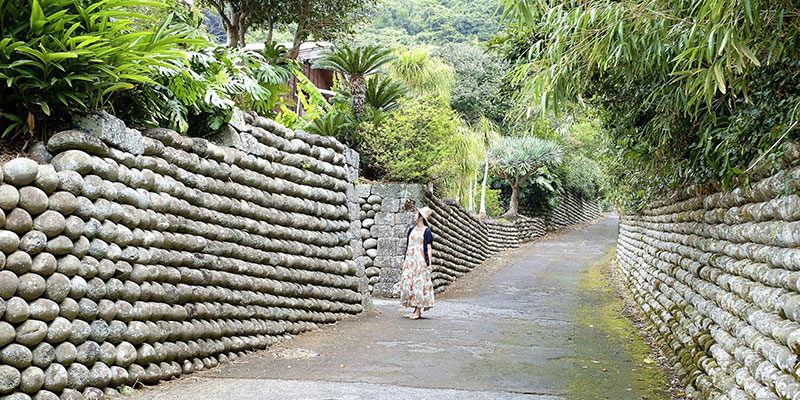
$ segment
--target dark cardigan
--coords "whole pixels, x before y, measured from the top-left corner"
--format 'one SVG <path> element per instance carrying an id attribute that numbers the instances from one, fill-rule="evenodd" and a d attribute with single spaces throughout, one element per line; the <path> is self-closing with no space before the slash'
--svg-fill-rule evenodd
<path id="1" fill-rule="evenodd" d="M 433 243 L 433 236 L 431 231 L 429 227 L 426 227 L 423 236 L 423 243 L 424 257 L 426 265 L 430 265 L 428 250 L 428 245 Z M 407 234 L 406 253 L 408 249 L 409 239 L 411 233 L 415 227 L 413 226 L 408 230 Z M 404 254 L 405 256 L 405 251 Z"/>

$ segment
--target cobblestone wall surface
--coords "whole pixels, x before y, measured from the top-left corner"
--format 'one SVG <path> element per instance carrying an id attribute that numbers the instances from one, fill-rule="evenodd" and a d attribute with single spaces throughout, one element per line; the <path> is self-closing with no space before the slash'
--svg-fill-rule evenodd
<path id="1" fill-rule="evenodd" d="M 29 159 L 15 159 L 3 165 L 0 174 L 0 340 L 0 394 L 12 399 L 94 399 L 116 392 L 114 388 L 139 382 L 152 383 L 211 367 L 284 338 L 361 311 L 369 295 L 363 269 L 354 262 L 354 246 L 360 246 L 358 208 L 353 182 L 357 176 L 357 157 L 333 139 L 291 131 L 267 119 L 246 114 L 247 124 L 236 125 L 218 139 L 232 148 L 186 137 L 165 129 L 134 131 L 106 113 L 76 117 L 80 129 L 58 133 L 46 145 L 53 156 L 51 164 L 40 165 Z"/>
<path id="2" fill-rule="evenodd" d="M 503 250 L 519 247 L 521 235 L 516 225 L 497 222 L 487 224 L 481 221 L 451 200 L 440 200 L 429 194 L 426 199 L 429 207 L 433 209 L 434 213 L 430 220 L 430 227 L 435 239 L 432 246 L 433 252 L 433 272 L 432 277 L 434 288 L 437 293 L 443 291 L 450 283 L 479 265 L 492 255 Z"/>
<path id="3" fill-rule="evenodd" d="M 423 190 L 421 185 L 388 183 L 384 184 L 360 184 L 356 186 L 361 210 L 361 235 L 363 242 L 364 253 L 358 262 L 364 264 L 370 287 L 370 292 L 386 296 L 392 295 L 394 284 L 400 280 L 400 269 L 403 259 L 407 229 L 412 225 L 412 219 L 416 208 L 425 206 Z"/>
<path id="4" fill-rule="evenodd" d="M 545 226 L 547 231 L 554 231 L 560 228 L 577 224 L 601 217 L 603 212 L 600 202 L 596 200 L 587 200 L 571 192 L 567 192 L 559 197 L 557 205 L 552 211 L 539 215 L 520 205 L 520 214 L 526 215 L 530 217 L 538 217 L 544 219 Z"/>
<path id="5" fill-rule="evenodd" d="M 396 285 L 400 280 L 408 227 L 412 227 L 412 219 L 416 208 L 426 206 L 434 209 L 434 216 L 429 220 L 434 239 L 433 283 L 437 292 L 441 292 L 449 284 L 478 265 L 497 252 L 516 247 L 545 233 L 545 223 L 542 218 L 522 217 L 514 224 L 491 220 L 480 220 L 452 200 L 439 200 L 421 185 L 386 183 L 374 184 L 361 184 L 356 186 L 359 197 L 362 236 L 364 252 L 358 263 L 363 264 L 369 281 L 369 291 L 380 296 L 396 296 Z"/>
<path id="6" fill-rule="evenodd" d="M 697 398 L 720 399 L 800 399 L 800 388 L 798 356 L 800 352 L 800 211 L 800 196 L 780 194 L 786 190 L 797 191 L 800 170 L 794 169 L 758 181 L 749 190 L 739 189 L 697 197 L 649 208 L 640 215 L 626 215 L 621 222 L 617 261 L 634 297 L 654 326 L 652 331 L 677 371 L 683 375 L 687 393 Z"/>

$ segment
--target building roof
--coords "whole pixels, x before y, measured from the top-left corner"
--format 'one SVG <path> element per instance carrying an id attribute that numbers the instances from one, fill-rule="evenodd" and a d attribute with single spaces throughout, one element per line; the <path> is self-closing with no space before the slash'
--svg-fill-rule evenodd
<path id="1" fill-rule="evenodd" d="M 303 62 L 315 59 L 319 57 L 318 54 L 321 50 L 329 48 L 334 45 L 330 42 L 303 42 L 300 46 L 300 51 L 298 57 L 299 61 Z M 264 50 L 265 46 L 264 43 L 252 43 L 245 46 L 246 49 L 259 51 Z M 290 49 L 291 49 L 293 42 L 283 42 L 278 44 Z"/>

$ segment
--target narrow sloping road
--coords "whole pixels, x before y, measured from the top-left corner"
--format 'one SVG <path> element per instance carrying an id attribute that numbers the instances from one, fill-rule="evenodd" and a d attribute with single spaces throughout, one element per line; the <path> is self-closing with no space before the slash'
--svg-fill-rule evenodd
<path id="1" fill-rule="evenodd" d="M 611 262 L 617 233 L 617 219 L 607 219 L 589 226 L 562 232 L 501 255 L 461 279 L 438 298 L 436 306 L 416 322 L 404 317 L 409 314 L 394 300 L 375 300 L 376 309 L 324 329 L 307 333 L 274 347 L 222 366 L 154 387 L 137 390 L 133 399 L 399 399 L 622 399 L 661 398 L 658 388 L 666 386 L 661 370 L 646 363 L 649 350 L 628 320 L 621 316 L 619 303 L 599 269 Z"/>

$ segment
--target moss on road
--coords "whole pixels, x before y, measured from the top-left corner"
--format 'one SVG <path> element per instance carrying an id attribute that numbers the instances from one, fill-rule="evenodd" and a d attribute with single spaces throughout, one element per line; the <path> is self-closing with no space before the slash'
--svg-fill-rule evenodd
<path id="1" fill-rule="evenodd" d="M 656 362 L 657 356 L 645 341 L 641 331 L 625 313 L 623 301 L 615 291 L 612 270 L 615 266 L 615 249 L 611 249 L 601 261 L 582 272 L 579 281 L 581 295 L 575 313 L 575 337 L 571 339 L 574 344 L 575 356 L 567 390 L 567 398 L 575 400 L 594 399 L 634 399 L 665 400 L 673 398 L 673 393 L 668 390 L 666 373 Z"/>

